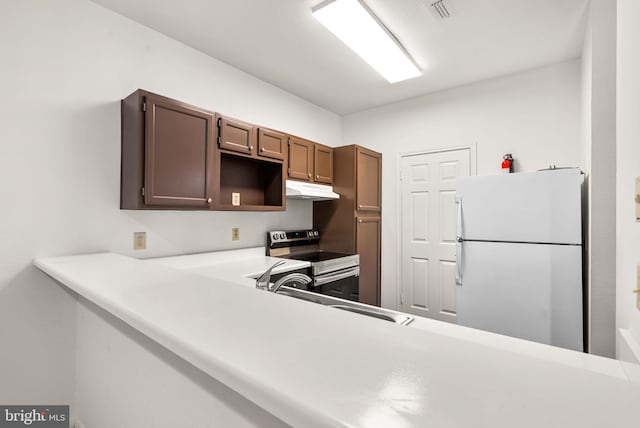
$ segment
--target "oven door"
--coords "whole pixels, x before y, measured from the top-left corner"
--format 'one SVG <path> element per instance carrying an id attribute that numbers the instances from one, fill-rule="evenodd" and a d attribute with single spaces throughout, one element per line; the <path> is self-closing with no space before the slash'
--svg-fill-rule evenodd
<path id="1" fill-rule="evenodd" d="M 354 301 L 359 301 L 359 266 L 355 266 L 350 268 L 328 273 L 321 275 L 314 276 L 312 289 L 310 286 L 310 291 L 331 296 Z"/>

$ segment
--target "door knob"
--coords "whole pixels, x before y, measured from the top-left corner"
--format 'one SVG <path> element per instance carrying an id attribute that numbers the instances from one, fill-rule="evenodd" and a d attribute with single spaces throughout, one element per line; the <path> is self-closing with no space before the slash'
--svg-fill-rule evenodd
<path id="1" fill-rule="evenodd" d="M 212 202 L 212 198 L 208 198 L 207 201 L 208 204 L 211 204 Z"/>

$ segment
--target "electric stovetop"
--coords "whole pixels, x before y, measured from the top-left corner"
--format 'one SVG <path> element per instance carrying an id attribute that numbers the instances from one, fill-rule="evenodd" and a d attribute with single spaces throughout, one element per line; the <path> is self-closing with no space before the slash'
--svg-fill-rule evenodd
<path id="1" fill-rule="evenodd" d="M 312 252 L 296 253 L 280 256 L 278 257 L 311 262 L 319 262 L 341 258 L 351 256 L 352 254 L 339 253 L 320 251 L 316 251 Z"/>

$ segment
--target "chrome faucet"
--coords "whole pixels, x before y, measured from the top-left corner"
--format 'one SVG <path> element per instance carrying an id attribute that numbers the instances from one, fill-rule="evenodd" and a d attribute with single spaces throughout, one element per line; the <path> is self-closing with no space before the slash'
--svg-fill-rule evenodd
<path id="1" fill-rule="evenodd" d="M 269 268 L 256 280 L 256 288 L 269 291 L 271 271 L 275 268 L 285 263 L 283 260 L 276 263 Z"/>
<path id="2" fill-rule="evenodd" d="M 273 269 L 285 263 L 285 261 L 279 261 L 273 265 L 256 280 L 256 288 L 275 293 L 283 286 L 288 284 L 299 283 L 305 285 L 311 283 L 312 279 L 307 275 L 300 273 L 293 273 L 286 275 L 278 280 L 272 285 L 270 281 L 271 273 Z"/>
<path id="3" fill-rule="evenodd" d="M 290 284 L 298 283 L 306 285 L 312 282 L 312 279 L 308 276 L 304 274 L 300 273 L 291 273 L 277 280 L 269 290 L 274 293 L 277 293 L 280 288 L 285 285 Z"/>

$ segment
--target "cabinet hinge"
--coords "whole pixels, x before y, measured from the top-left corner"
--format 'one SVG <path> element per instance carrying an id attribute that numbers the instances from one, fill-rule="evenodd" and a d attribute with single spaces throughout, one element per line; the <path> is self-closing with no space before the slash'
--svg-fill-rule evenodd
<path id="1" fill-rule="evenodd" d="M 220 144 L 221 142 L 221 138 L 219 135 L 217 138 L 217 143 Z"/>
<path id="2" fill-rule="evenodd" d="M 288 174 L 291 174 L 291 168 L 288 168 Z"/>
<path id="3" fill-rule="evenodd" d="M 219 127 L 221 127 L 221 118 L 218 118 L 217 125 Z"/>
<path id="4" fill-rule="evenodd" d="M 145 112 L 146 112 L 146 102 L 142 104 L 142 111 Z"/>
<path id="5" fill-rule="evenodd" d="M 145 189 L 143 186 L 141 189 L 141 195 L 144 196 L 145 196 Z"/>

